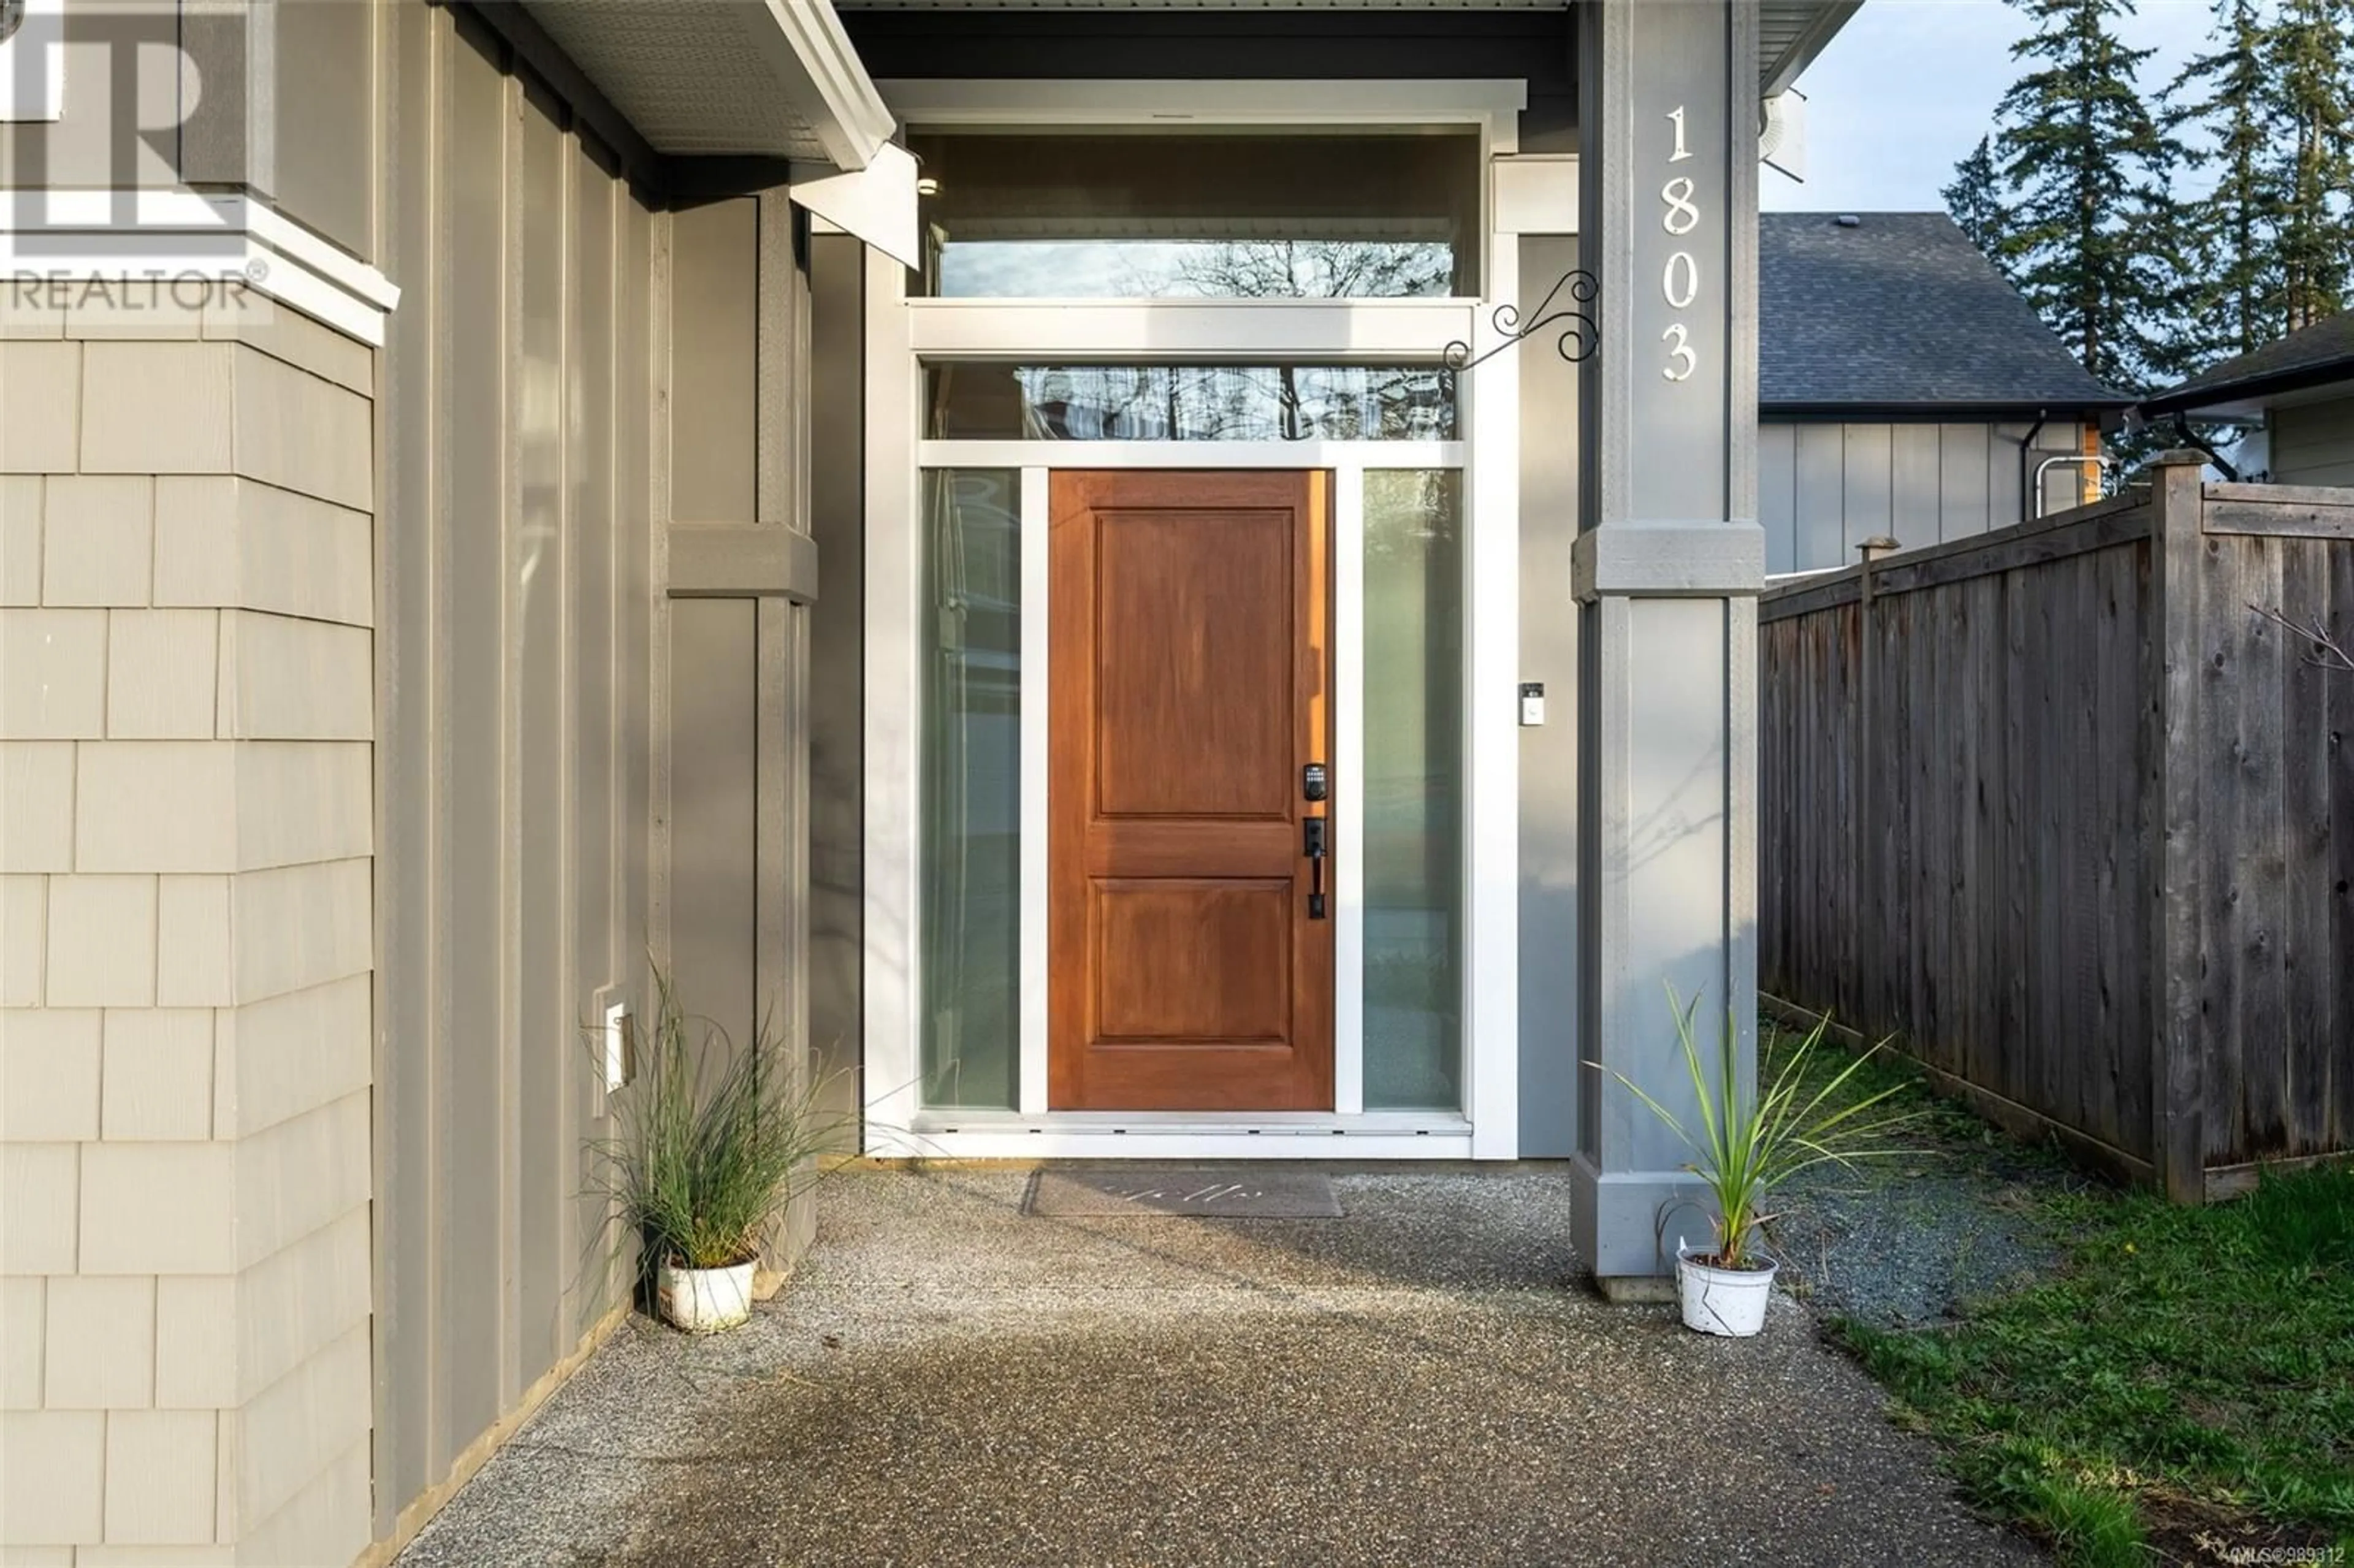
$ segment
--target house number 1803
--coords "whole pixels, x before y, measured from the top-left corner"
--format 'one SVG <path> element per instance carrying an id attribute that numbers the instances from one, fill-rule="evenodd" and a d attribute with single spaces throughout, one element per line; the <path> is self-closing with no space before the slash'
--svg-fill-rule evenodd
<path id="1" fill-rule="evenodd" d="M 1703 217 L 1695 198 L 1696 185 L 1691 176 L 1680 175 L 1670 178 L 1660 189 L 1662 228 L 1670 236 L 1680 238 L 1693 233 Z M 1666 303 L 1675 311 L 1690 307 L 1697 298 L 1700 283 L 1698 261 L 1691 251 L 1679 249 L 1668 256 L 1662 273 L 1662 293 Z M 1668 363 L 1661 368 L 1663 376 L 1673 383 L 1688 380 L 1698 367 L 1697 352 L 1691 346 L 1689 328 L 1681 322 L 1670 322 L 1661 334 L 1669 348 Z M 1679 106 L 1665 115 L 1673 129 L 1668 163 L 1671 164 L 1692 157 L 1686 144 L 1685 106 Z"/>

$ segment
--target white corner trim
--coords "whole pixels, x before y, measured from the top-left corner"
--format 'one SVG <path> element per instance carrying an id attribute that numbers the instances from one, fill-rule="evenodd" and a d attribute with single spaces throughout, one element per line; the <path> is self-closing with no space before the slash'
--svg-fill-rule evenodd
<path id="1" fill-rule="evenodd" d="M 1050 1098 L 1050 947 L 1047 911 L 1051 895 L 1049 848 L 1052 828 L 1048 794 L 1053 791 L 1050 692 L 1051 650 L 1051 471 L 1030 465 L 1020 470 L 1019 568 L 1021 573 L 1018 772 L 1019 853 L 1018 944 L 1019 1108 L 1025 1116 L 1046 1113 Z"/>
<path id="2" fill-rule="evenodd" d="M 237 284 L 304 313 L 372 347 L 383 346 L 387 314 L 398 306 L 400 291 L 383 274 L 249 196 L 163 189 L 136 191 L 0 192 L 0 286 L 17 299 L 37 302 L 40 291 L 55 287 L 74 297 L 74 285 L 152 287 L 183 302 L 202 302 L 206 290 Z"/>
<path id="3" fill-rule="evenodd" d="M 0 46 L 0 122 L 53 122 L 62 119 L 64 81 L 63 0 L 26 0 L 19 31 Z M 24 61 L 26 54 L 37 52 L 38 62 L 28 71 Z"/>
<path id="4" fill-rule="evenodd" d="M 1363 945 L 1365 910 L 1363 763 L 1365 729 L 1364 655 L 1364 467 L 1341 456 L 1332 461 L 1331 535 L 1327 553 L 1331 570 L 1331 649 L 1332 822 L 1334 1111 L 1344 1117 L 1364 1112 Z M 1460 464 L 1460 443 L 1447 443 Z"/>

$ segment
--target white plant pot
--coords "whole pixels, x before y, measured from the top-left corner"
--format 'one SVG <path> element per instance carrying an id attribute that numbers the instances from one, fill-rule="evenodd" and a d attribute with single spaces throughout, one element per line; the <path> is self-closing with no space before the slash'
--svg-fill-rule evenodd
<path id="1" fill-rule="evenodd" d="M 716 1268 L 685 1268 L 665 1262 L 659 1268 L 657 1282 L 658 1308 L 663 1319 L 684 1331 L 700 1334 L 714 1333 L 742 1325 L 751 1315 L 756 1262 L 749 1260 L 733 1266 Z"/>
<path id="2" fill-rule="evenodd" d="M 1682 1320 L 1687 1328 L 1704 1333 L 1732 1337 L 1751 1337 L 1761 1331 L 1777 1266 L 1770 1264 L 1761 1269 L 1733 1270 L 1704 1265 L 1688 1254 L 1678 1259 L 1678 1277 Z"/>

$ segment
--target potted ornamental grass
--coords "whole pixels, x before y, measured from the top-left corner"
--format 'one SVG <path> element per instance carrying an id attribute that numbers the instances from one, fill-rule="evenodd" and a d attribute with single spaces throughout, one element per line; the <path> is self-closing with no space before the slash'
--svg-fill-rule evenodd
<path id="1" fill-rule="evenodd" d="M 661 1317 L 686 1332 L 711 1333 L 736 1327 L 749 1319 L 762 1242 L 789 1204 L 823 1173 L 819 1161 L 844 1121 L 822 1105 L 825 1081 L 798 1068 L 793 1054 L 766 1022 L 740 1045 L 717 1025 L 682 1010 L 667 975 L 655 971 L 657 1000 L 640 1083 L 616 1101 L 620 1134 L 594 1147 L 620 1222 L 639 1242 L 640 1274 Z"/>
<path id="2" fill-rule="evenodd" d="M 1755 1091 L 1744 1093 L 1740 1082 L 1737 1027 L 1729 1012 L 1712 1064 L 1706 1061 L 1693 1025 L 1698 1001 L 1681 1004 L 1670 985 L 1669 998 L 1696 1106 L 1691 1125 L 1622 1074 L 1613 1075 L 1670 1129 L 1693 1157 L 1683 1167 L 1699 1177 L 1713 1202 L 1714 1245 L 1705 1253 L 1679 1248 L 1677 1276 L 1682 1320 L 1691 1330 L 1742 1338 L 1760 1332 L 1777 1266 L 1762 1246 L 1761 1226 L 1773 1216 L 1764 1211 L 1772 1192 L 1797 1173 L 1821 1163 L 1849 1165 L 1859 1160 L 1900 1152 L 1884 1136 L 1914 1119 L 1910 1113 L 1888 1113 L 1884 1104 L 1905 1086 L 1902 1082 L 1860 1097 L 1850 1092 L 1850 1080 L 1886 1041 L 1859 1053 L 1825 1076 L 1813 1067 L 1830 1022 L 1827 1016 L 1782 1053 Z"/>

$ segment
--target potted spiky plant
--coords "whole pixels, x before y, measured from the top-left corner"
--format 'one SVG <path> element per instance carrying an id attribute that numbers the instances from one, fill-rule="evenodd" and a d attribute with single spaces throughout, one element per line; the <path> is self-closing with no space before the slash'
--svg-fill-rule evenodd
<path id="1" fill-rule="evenodd" d="M 688 1332 L 710 1333 L 738 1326 L 750 1318 L 756 1269 L 764 1236 L 793 1199 L 823 1173 L 818 1161 L 843 1120 L 822 1107 L 823 1081 L 799 1071 L 784 1044 L 765 1021 L 740 1046 L 716 1024 L 682 1010 L 667 975 L 655 971 L 656 1003 L 641 1084 L 618 1105 L 621 1134 L 595 1147 L 619 1220 L 638 1241 L 641 1276 L 662 1318 Z"/>
<path id="2" fill-rule="evenodd" d="M 1826 1016 L 1773 1063 L 1770 1076 L 1751 1093 L 1741 1089 L 1736 1020 L 1728 1012 L 1712 1074 L 1696 1038 L 1694 1017 L 1700 998 L 1683 1004 L 1670 984 L 1667 992 L 1696 1103 L 1695 1128 L 1623 1074 L 1612 1075 L 1673 1132 L 1693 1157 L 1683 1168 L 1698 1176 L 1713 1202 L 1714 1247 L 1705 1254 L 1679 1249 L 1677 1271 L 1682 1320 L 1691 1330 L 1744 1338 L 1760 1332 L 1777 1267 L 1759 1245 L 1765 1203 L 1776 1188 L 1800 1171 L 1824 1162 L 1841 1164 L 1899 1151 L 1882 1139 L 1914 1118 L 1908 1113 L 1871 1115 L 1904 1086 L 1901 1083 L 1853 1098 L 1845 1092 L 1852 1077 L 1886 1041 L 1854 1055 L 1810 1089 L 1811 1067 L 1830 1024 Z"/>

